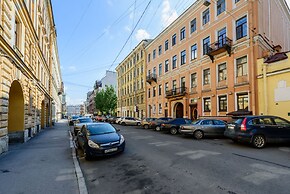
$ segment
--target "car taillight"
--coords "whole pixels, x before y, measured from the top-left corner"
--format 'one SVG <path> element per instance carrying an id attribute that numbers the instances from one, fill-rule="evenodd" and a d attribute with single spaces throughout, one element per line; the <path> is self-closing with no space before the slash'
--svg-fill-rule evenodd
<path id="1" fill-rule="evenodd" d="M 160 124 L 164 127 L 166 125 L 164 124 Z"/>
<path id="2" fill-rule="evenodd" d="M 244 120 L 242 122 L 241 127 L 241 131 L 246 131 L 247 130 L 246 123 L 246 118 L 244 118 Z"/>

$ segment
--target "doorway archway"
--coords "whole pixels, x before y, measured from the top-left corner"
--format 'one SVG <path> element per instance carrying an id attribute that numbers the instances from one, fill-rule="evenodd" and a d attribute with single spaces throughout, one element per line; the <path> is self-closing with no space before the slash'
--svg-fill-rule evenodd
<path id="1" fill-rule="evenodd" d="M 181 103 L 177 103 L 175 106 L 175 112 L 176 118 L 183 118 L 183 113 L 184 115 L 183 110 L 183 104 Z"/>
<path id="2" fill-rule="evenodd" d="M 23 91 L 21 86 L 19 82 L 15 80 L 14 82 L 13 80 L 9 93 L 9 97 L 8 116 L 8 133 L 15 133 L 20 131 L 24 131 L 24 102 Z"/>

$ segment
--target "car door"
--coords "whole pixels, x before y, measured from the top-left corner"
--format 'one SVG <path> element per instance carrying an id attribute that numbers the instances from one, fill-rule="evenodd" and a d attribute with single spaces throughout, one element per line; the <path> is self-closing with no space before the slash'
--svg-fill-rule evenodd
<path id="1" fill-rule="evenodd" d="M 277 141 L 280 135 L 280 130 L 276 130 L 278 129 L 273 120 L 271 117 L 262 117 L 260 118 L 256 118 L 252 120 L 249 122 L 250 126 L 252 129 L 253 135 L 258 134 L 262 134 L 266 136 L 268 142 Z"/>
<path id="2" fill-rule="evenodd" d="M 205 119 L 207 120 L 203 120 L 200 125 L 201 129 L 204 133 L 204 134 L 208 134 L 211 135 L 211 134 L 215 133 L 215 128 L 213 124 L 213 121 L 211 120 Z"/>
<path id="3" fill-rule="evenodd" d="M 213 120 L 214 134 L 217 135 L 223 135 L 225 130 L 226 125 L 224 124 L 226 123 L 220 120 Z"/>
<path id="4" fill-rule="evenodd" d="M 273 117 L 274 122 L 277 128 L 277 131 L 279 131 L 279 140 L 282 141 L 290 141 L 290 122 L 286 120 L 279 117 Z"/>

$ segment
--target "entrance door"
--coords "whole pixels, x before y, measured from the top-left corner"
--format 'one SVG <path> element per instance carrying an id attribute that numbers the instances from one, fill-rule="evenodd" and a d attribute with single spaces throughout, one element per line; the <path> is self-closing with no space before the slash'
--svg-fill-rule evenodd
<path id="1" fill-rule="evenodd" d="M 190 108 L 191 109 L 190 112 L 191 113 L 190 116 L 191 120 L 196 120 L 198 116 L 197 105 L 198 104 L 193 104 L 195 105 L 191 105 Z"/>
<path id="2" fill-rule="evenodd" d="M 176 118 L 183 118 L 183 104 L 182 103 L 178 103 L 176 106 Z"/>

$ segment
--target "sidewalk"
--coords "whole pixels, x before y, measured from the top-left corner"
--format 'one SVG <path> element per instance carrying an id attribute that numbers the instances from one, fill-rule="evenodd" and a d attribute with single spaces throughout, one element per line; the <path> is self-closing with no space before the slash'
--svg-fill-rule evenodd
<path id="1" fill-rule="evenodd" d="M 1 155 L 0 156 L 0 194 L 12 194 L 16 193 L 43 194 L 76 194 L 81 193 L 85 194 L 87 192 L 79 165 L 75 156 L 75 150 L 72 146 L 71 138 L 68 132 L 69 128 L 67 124 L 67 120 L 61 120 L 53 127 L 44 129 L 32 139 L 23 144 L 9 145 L 9 151 Z"/>

